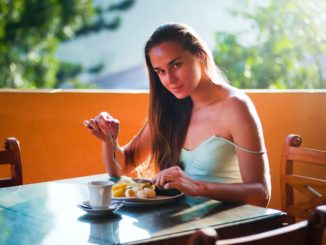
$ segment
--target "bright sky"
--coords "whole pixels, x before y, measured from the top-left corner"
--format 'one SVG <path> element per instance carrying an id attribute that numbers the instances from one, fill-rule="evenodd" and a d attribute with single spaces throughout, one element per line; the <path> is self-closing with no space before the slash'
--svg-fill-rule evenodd
<path id="1" fill-rule="evenodd" d="M 248 27 L 248 23 L 244 23 L 243 19 L 237 19 L 230 15 L 227 10 L 240 0 L 233 0 L 226 1 L 216 0 L 177 0 L 157 0 L 153 1 L 145 0 L 136 0 L 135 4 L 131 9 L 126 12 L 121 12 L 122 24 L 117 31 L 103 31 L 97 34 L 90 35 L 61 45 L 57 54 L 59 58 L 68 61 L 81 63 L 86 67 L 91 67 L 101 62 L 105 62 L 105 68 L 102 74 L 114 73 L 140 64 L 144 61 L 143 56 L 143 50 L 145 43 L 153 31 L 161 24 L 167 22 L 182 22 L 193 27 L 212 49 L 214 42 L 214 32 L 219 31 L 223 31 L 234 32 Z"/>

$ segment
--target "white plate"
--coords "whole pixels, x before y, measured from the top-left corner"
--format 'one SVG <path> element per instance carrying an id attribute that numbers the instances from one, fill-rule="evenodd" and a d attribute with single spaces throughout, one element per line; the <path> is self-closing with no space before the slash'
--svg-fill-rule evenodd
<path id="1" fill-rule="evenodd" d="M 144 206 L 159 205 L 168 203 L 172 202 L 181 197 L 185 194 L 181 193 L 180 194 L 173 196 L 165 196 L 159 195 L 153 198 L 142 198 L 130 197 L 112 197 L 112 200 L 120 202 L 122 202 L 124 206 Z"/>
<path id="2" fill-rule="evenodd" d="M 86 201 L 76 205 L 78 206 L 78 207 L 89 214 L 93 214 L 100 215 L 110 214 L 114 211 L 118 209 L 122 206 L 122 203 L 113 203 L 107 208 L 99 208 L 101 209 L 95 208 L 91 208 L 88 201 Z"/>
<path id="3" fill-rule="evenodd" d="M 124 207 L 125 206 L 144 206 L 159 205 L 168 203 L 172 202 L 181 197 L 185 194 L 182 193 L 175 195 L 172 196 L 170 195 L 157 195 L 156 197 L 152 198 L 148 198 L 128 197 L 112 197 L 112 201 L 122 202 Z M 121 177 L 116 183 L 119 183 L 120 181 L 124 182 L 145 183 L 151 183 L 150 179 L 138 178 Z"/>

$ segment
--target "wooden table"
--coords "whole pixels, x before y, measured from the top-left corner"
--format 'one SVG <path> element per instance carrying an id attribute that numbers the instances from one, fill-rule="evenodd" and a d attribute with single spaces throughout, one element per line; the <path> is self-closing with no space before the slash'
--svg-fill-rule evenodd
<path id="1" fill-rule="evenodd" d="M 76 205 L 88 199 L 87 181 L 109 179 L 106 174 L 27 185 L 0 189 L 0 244 L 132 244 L 143 243 L 160 244 L 164 243 L 173 244 L 184 244 L 195 230 L 205 227 L 212 227 L 217 230 L 221 238 L 233 237 L 251 233 L 275 227 L 279 227 L 285 214 L 277 210 L 247 205 L 239 205 L 198 198 L 185 197 L 171 203 L 159 206 L 141 207 L 122 207 L 113 214 L 106 216 L 89 216 Z"/>

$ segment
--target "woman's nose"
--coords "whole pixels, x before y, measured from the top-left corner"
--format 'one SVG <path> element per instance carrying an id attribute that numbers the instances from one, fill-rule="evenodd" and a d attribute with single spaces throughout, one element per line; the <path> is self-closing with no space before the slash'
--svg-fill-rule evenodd
<path id="1" fill-rule="evenodd" d="M 173 72 L 168 72 L 167 77 L 167 83 L 172 84 L 176 82 L 178 80 L 176 74 Z"/>

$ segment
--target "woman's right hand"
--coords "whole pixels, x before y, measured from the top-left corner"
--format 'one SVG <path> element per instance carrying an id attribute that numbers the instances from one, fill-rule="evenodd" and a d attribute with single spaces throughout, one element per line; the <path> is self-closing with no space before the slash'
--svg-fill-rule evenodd
<path id="1" fill-rule="evenodd" d="M 120 124 L 119 120 L 112 117 L 109 113 L 105 112 L 102 112 L 97 116 L 88 120 L 84 120 L 83 124 L 88 130 L 91 133 L 102 141 L 110 143 L 110 139 L 109 132 L 115 141 L 116 141 L 117 137 L 118 137 Z"/>

